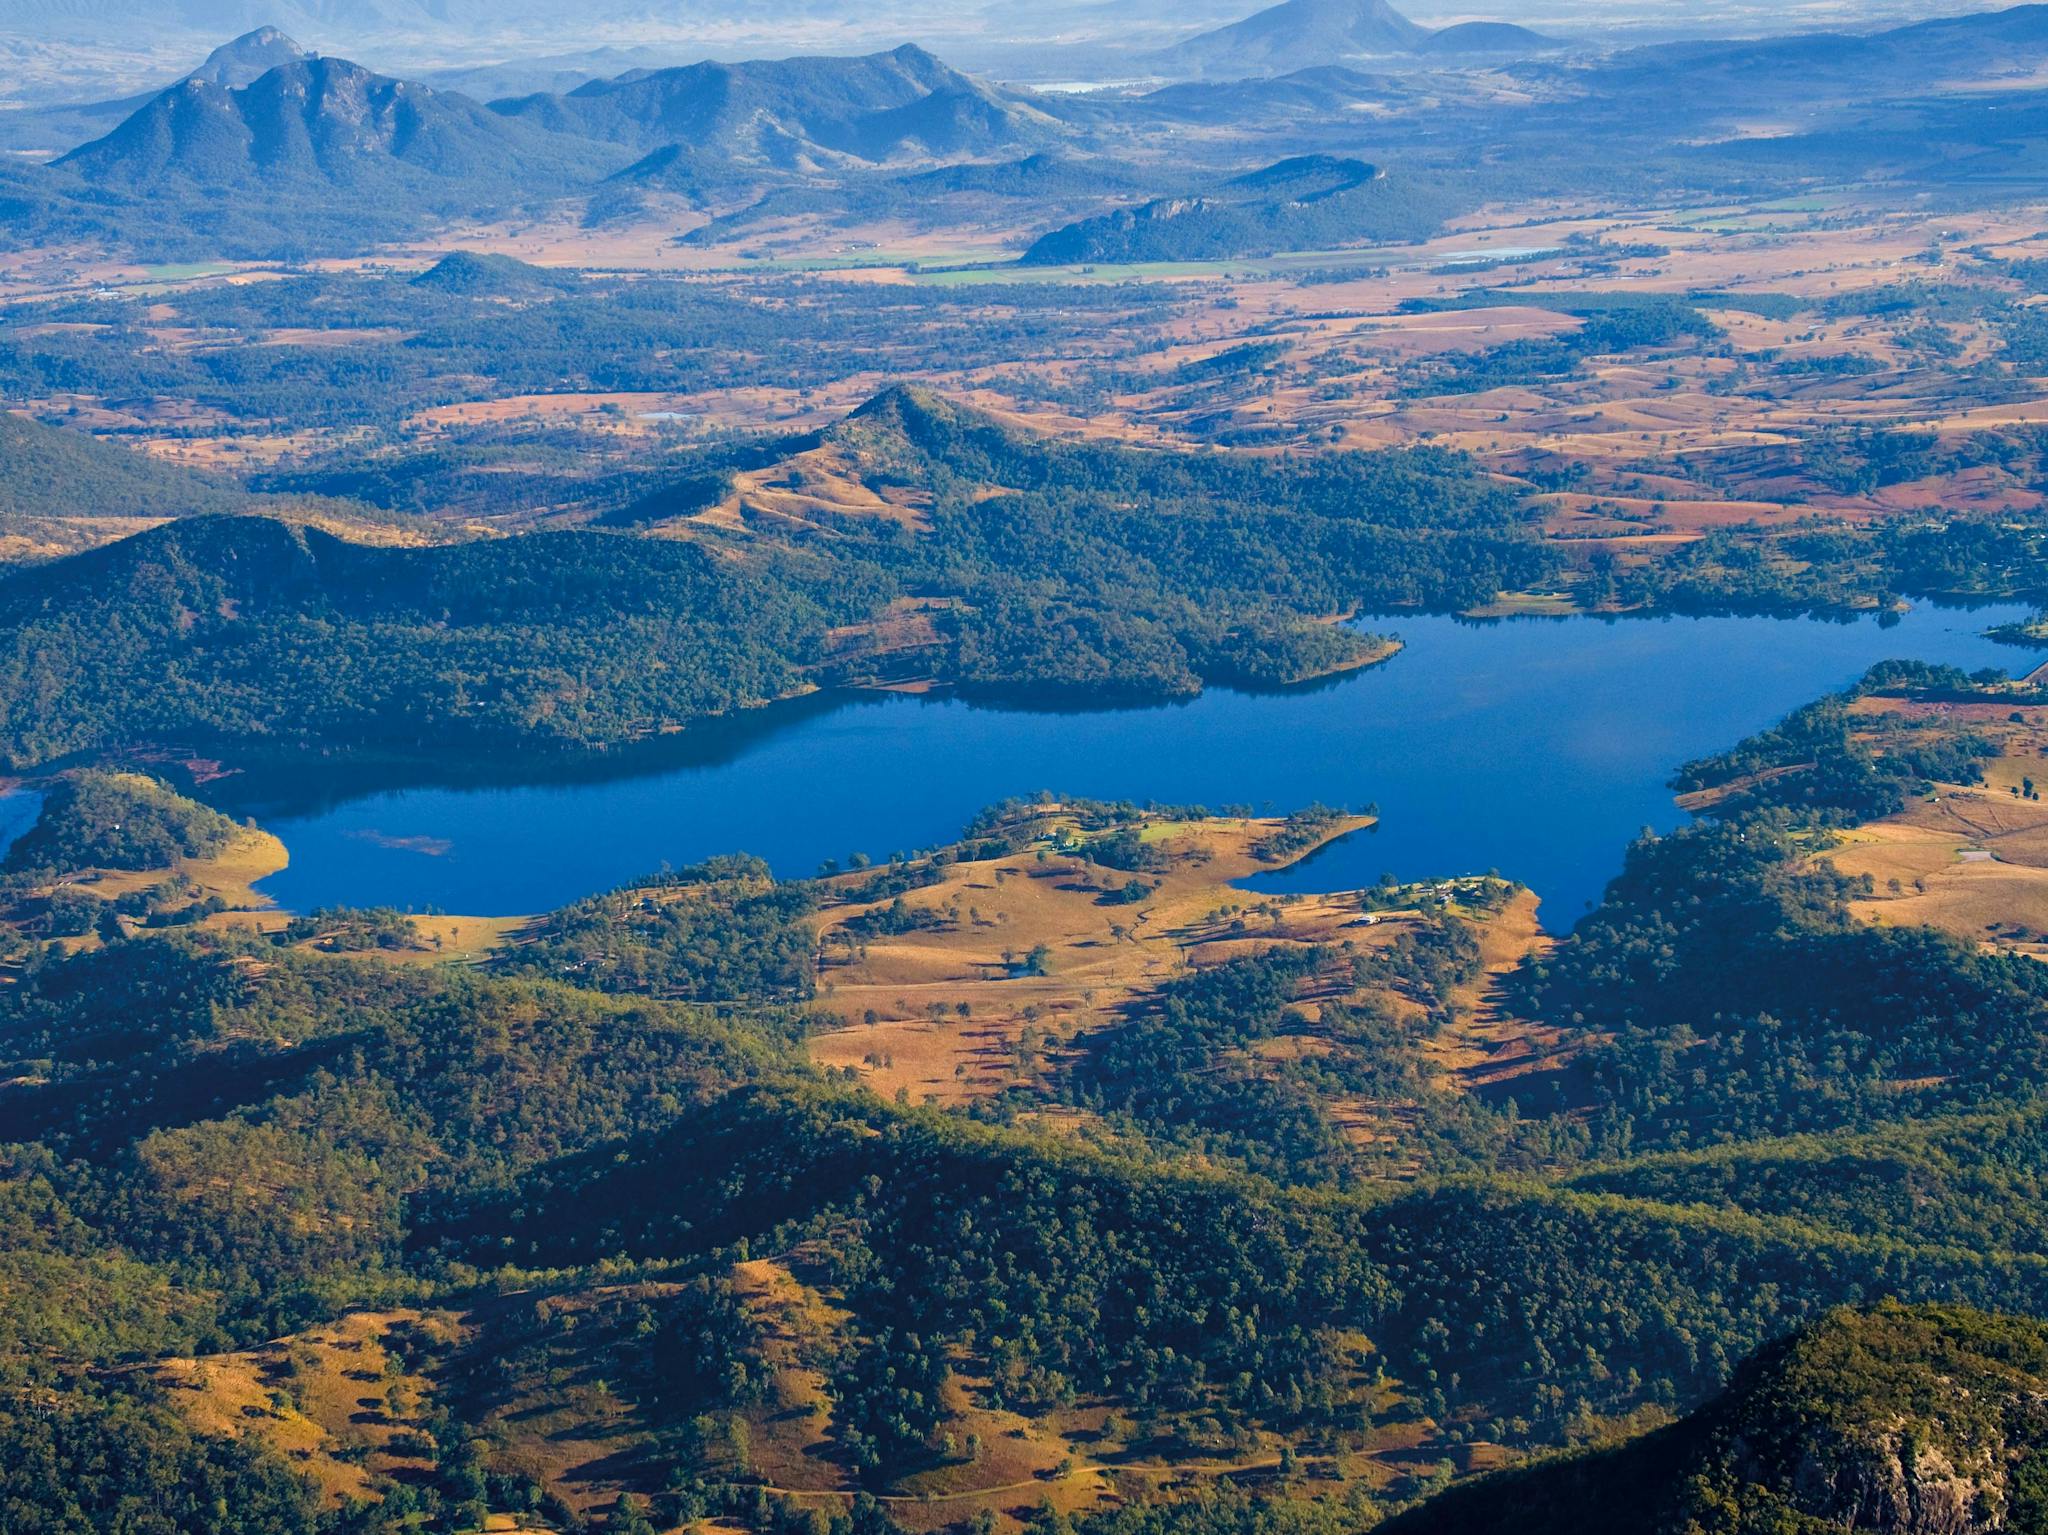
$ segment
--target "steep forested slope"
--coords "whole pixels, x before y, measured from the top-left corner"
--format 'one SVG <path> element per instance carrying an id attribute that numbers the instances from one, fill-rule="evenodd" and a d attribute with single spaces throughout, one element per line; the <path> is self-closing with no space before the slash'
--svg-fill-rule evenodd
<path id="1" fill-rule="evenodd" d="M 1877 1532 L 1941 1529 L 1962 1532 L 2036 1528 L 2048 1510 L 2048 1415 L 2043 1409 L 2048 1333 L 2040 1321 L 2002 1318 L 1960 1308 L 1885 1308 L 1837 1313 L 1747 1361 L 1726 1394 L 1680 1422 L 1629 1444 L 1490 1479 L 1444 1495 L 1383 1527 L 1392 1535 L 1578 1532 L 1620 1535 L 1850 1529 Z"/>

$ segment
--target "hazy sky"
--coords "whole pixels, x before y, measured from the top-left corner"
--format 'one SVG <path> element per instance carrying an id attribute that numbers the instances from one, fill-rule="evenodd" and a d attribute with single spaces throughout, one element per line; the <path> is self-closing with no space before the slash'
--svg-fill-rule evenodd
<path id="1" fill-rule="evenodd" d="M 1018 47 L 1030 49 L 1039 68 L 1060 69 L 1060 44 L 1088 53 L 1112 44 L 1152 46 L 1259 10 L 1257 0 L 977 0 L 460 0 L 0 0 L 0 103 L 85 99 L 163 82 L 194 66 L 213 45 L 260 25 L 278 25 L 317 51 L 347 54 L 375 67 L 423 73 L 514 58 L 577 54 L 598 46 L 652 50 L 651 62 L 869 49 L 912 39 L 967 67 L 998 72 L 1027 64 Z M 1607 31 L 1629 38 L 1869 26 L 1938 14 L 2001 8 L 1995 0 L 1522 0 L 1393 0 L 1417 19 L 1434 23 L 1479 19 L 1512 20 L 1575 36 Z"/>

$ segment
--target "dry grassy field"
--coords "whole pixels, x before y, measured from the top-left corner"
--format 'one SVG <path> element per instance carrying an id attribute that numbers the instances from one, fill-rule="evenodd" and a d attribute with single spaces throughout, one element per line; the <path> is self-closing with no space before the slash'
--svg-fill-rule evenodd
<path id="1" fill-rule="evenodd" d="M 2006 950 L 2048 960 L 2048 814 L 2035 783 L 2048 790 L 2048 710 L 1980 705 L 1950 706 L 1865 700 L 1859 708 L 1928 719 L 1943 728 L 1967 729 L 1998 741 L 2002 753 L 1987 764 L 1983 784 L 1942 784 L 1899 814 L 1843 834 L 1840 845 L 1820 855 L 1846 876 L 1869 878 L 1872 889 L 1851 908 L 1867 920 L 1887 925 L 1932 927 L 1991 950 Z"/>
<path id="2" fill-rule="evenodd" d="M 389 1489 L 394 1481 L 430 1471 L 434 1453 L 424 1434 L 434 1404 L 431 1385 L 390 1348 L 395 1331 L 415 1331 L 444 1340 L 453 1335 L 454 1320 L 445 1315 L 404 1312 L 357 1312 L 325 1326 L 246 1351 L 163 1361 L 148 1369 L 170 1402 L 197 1430 L 234 1437 L 251 1436 L 264 1441 L 318 1486 L 325 1502 L 335 1508 Z"/>
<path id="3" fill-rule="evenodd" d="M 461 1397 L 500 1468 L 540 1479 L 576 1514 L 598 1517 L 660 1461 L 670 1433 L 611 1382 L 619 1307 L 661 1301 L 678 1287 L 647 1281 L 585 1290 L 510 1291 L 465 1310 L 368 1310 L 243 1351 L 161 1361 L 145 1368 L 168 1402 L 199 1431 L 260 1440 L 313 1482 L 330 1509 L 381 1495 L 432 1472 L 431 1420 Z M 1145 1440 L 1113 1404 L 1089 1401 L 1027 1415 L 991 1405 L 995 1385 L 963 1354 L 945 1391 L 945 1431 L 962 1452 L 876 1495 L 901 1526 L 932 1531 L 987 1512 L 1004 1532 L 1027 1528 L 1047 1507 L 1071 1515 L 1161 1492 L 1187 1492 L 1212 1482 L 1261 1483 L 1280 1473 L 1282 1441 L 1261 1435 L 1167 1451 Z M 851 1338 L 851 1317 L 822 1276 L 817 1253 L 804 1250 L 738 1262 L 721 1272 L 756 1330 L 768 1377 L 760 1402 L 727 1422 L 710 1462 L 795 1506 L 843 1511 L 862 1490 L 840 1442 L 828 1372 Z M 1427 1422 L 1387 1411 L 1396 1399 L 1374 1381 L 1372 1344 L 1356 1336 L 1339 1339 L 1351 1393 L 1378 1422 L 1352 1447 L 1300 1455 L 1293 1465 L 1332 1493 L 1353 1485 L 1381 1490 L 1444 1457 Z M 1462 1469 L 1485 1469 L 1497 1451 L 1479 1443 L 1450 1451 Z M 492 1357 L 512 1337 L 547 1336 L 545 1349 Z M 490 1528 L 514 1532 L 526 1526 L 501 1519 Z"/>
<path id="4" fill-rule="evenodd" d="M 940 882 L 903 898 L 930 923 L 895 937 L 858 937 L 847 930 L 873 907 L 829 908 L 820 919 L 820 1006 L 842 1019 L 843 1027 L 812 1037 L 811 1052 L 821 1063 L 854 1071 L 881 1093 L 952 1106 L 1042 1082 L 1096 1030 L 1109 1027 L 1171 980 L 1249 953 L 1289 946 L 1341 955 L 1391 946 L 1419 917 L 1417 910 L 1371 903 L 1358 893 L 1268 898 L 1249 894 L 1238 883 L 1274 864 L 1260 849 L 1281 824 L 1248 819 L 1156 820 L 1143 833 L 1162 861 L 1136 883 L 1150 889 L 1127 904 L 1120 895 L 1133 876 L 1091 861 L 1067 811 L 1054 804 L 1037 812 L 1033 845 L 1006 858 L 953 865 Z M 1554 1043 L 1501 1014 L 1492 981 L 1542 942 L 1533 899 L 1523 892 L 1497 911 L 1460 901 L 1465 888 L 1455 882 L 1416 896 L 1442 896 L 1476 924 L 1487 964 L 1486 974 L 1452 1003 L 1457 1023 L 1430 1047 L 1448 1087 L 1480 1084 L 1545 1063 Z M 1377 1137 L 1383 1105 L 1333 1104 L 1338 1119 L 1361 1140 Z M 1360 999 L 1344 981 L 1313 987 L 1299 1006 L 1311 1024 L 1323 1004 Z M 1317 844 L 1371 824 L 1353 817 L 1330 824 Z M 1380 994 L 1373 999 L 1398 1011 L 1414 1006 L 1403 998 Z M 1313 1040 L 1289 1041 L 1279 1048 L 1315 1048 Z"/>

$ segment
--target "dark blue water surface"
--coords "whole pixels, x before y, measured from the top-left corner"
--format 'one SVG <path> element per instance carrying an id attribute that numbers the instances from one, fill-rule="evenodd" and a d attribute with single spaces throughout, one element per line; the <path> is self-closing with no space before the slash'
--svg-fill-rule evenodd
<path id="1" fill-rule="evenodd" d="M 4 855 L 16 840 L 32 828 L 40 816 L 45 796 L 38 791 L 22 789 L 0 795 L 0 857 Z"/>
<path id="2" fill-rule="evenodd" d="M 1565 928 L 1596 898 L 1637 831 L 1679 822 L 1666 782 L 1680 762 L 1726 746 L 1893 656 L 2004 670 L 2033 663 L 1983 635 L 2020 611 L 1920 608 L 1890 626 L 1788 619 L 1522 620 L 1483 624 L 1420 616 L 1378 621 L 1407 645 L 1392 662 L 1311 690 L 1255 696 L 1216 690 L 1186 704 L 1073 713 L 996 709 L 946 697 L 862 696 L 783 707 L 696 736 L 683 759 L 623 776 L 546 780 L 547 769 L 491 764 L 498 785 L 376 788 L 345 780 L 318 809 L 275 786 L 231 791 L 288 844 L 292 866 L 262 887 L 290 910 L 341 904 L 507 915 L 545 910 L 656 869 L 738 849 L 762 855 L 783 875 L 811 874 L 823 859 L 860 851 L 879 857 L 950 840 L 977 810 L 1003 797 L 1036 792 L 1283 811 L 1312 803 L 1381 808 L 1384 823 L 1258 884 L 1269 891 L 1354 888 L 1390 871 L 1406 879 L 1497 870 L 1536 889 L 1550 927 Z"/>

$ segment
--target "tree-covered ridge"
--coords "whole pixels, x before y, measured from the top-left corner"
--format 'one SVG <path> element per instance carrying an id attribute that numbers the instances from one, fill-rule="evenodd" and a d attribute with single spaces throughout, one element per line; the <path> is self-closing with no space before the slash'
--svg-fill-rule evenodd
<path id="1" fill-rule="evenodd" d="M 1922 927 L 1874 927 L 1852 916 L 1848 903 L 1868 886 L 1839 875 L 1824 857 L 1830 831 L 1898 811 L 1909 797 L 1974 780 L 1998 746 L 1968 722 L 1853 709 L 1857 696 L 1878 693 L 2006 706 L 2029 700 L 2004 682 L 1975 682 L 1951 671 L 1893 664 L 1875 669 L 1855 693 L 1801 710 L 1782 726 L 1679 773 L 1677 786 L 1702 794 L 1697 824 L 1635 846 L 1603 902 L 1553 955 L 1518 978 L 1522 1009 L 1583 1032 L 1589 1045 L 1570 1073 L 1521 1094 L 1524 1109 L 1576 1102 L 1610 1148 L 1676 1147 L 1809 1129 L 1857 1127 L 1935 1110 L 2030 1098 L 2042 1080 L 2038 1051 L 2047 989 L 2040 966 Z"/>
<path id="2" fill-rule="evenodd" d="M 1849 608 L 1900 590 L 2028 590 L 2032 529 L 1892 527 L 1829 545 L 1713 536 L 1646 563 L 1570 568 L 1533 508 L 1465 457 L 1431 448 L 1290 455 L 1179 452 L 1049 439 L 915 391 L 893 389 L 820 438 L 712 452 L 673 484 L 601 519 L 616 530 L 536 533 L 435 547 L 367 547 L 312 528 L 247 518 L 190 520 L 0 580 L 11 658 L 0 672 L 0 760 L 17 767 L 153 744 L 286 751 L 306 746 L 387 753 L 522 746 L 565 751 L 618 746 L 823 685 L 916 675 L 966 687 L 1098 698 L 1184 696 L 1206 685 L 1277 686 L 1368 663 L 1387 647 L 1340 620 L 1358 612 L 1473 610 L 1512 592 L 1560 588 L 1588 607 Z M 848 501 L 786 491 L 817 476 L 841 485 Z"/>
<path id="3" fill-rule="evenodd" d="M 92 1392 L 81 1400 L 52 1403 L 48 1398 L 17 1397 L 0 1410 L 0 1462 L 9 1488 L 3 1505 L 10 1527 L 50 1535 L 94 1535 L 117 1530 L 143 1535 L 315 1535 L 321 1524 L 316 1496 L 283 1458 L 252 1442 L 196 1432 L 160 1403 L 118 1389 Z"/>
<path id="4" fill-rule="evenodd" d="M 84 514 L 107 518 L 166 517 L 235 509 L 245 499 L 231 482 L 168 464 L 75 431 L 52 427 L 0 411 L 0 530 L 17 531 L 24 520 Z"/>
<path id="5" fill-rule="evenodd" d="M 550 915 L 497 962 L 501 971 L 549 974 L 592 990 L 704 1001 L 799 1001 L 812 995 L 816 939 L 801 923 L 818 905 L 819 893 L 807 882 L 778 882 L 761 860 L 734 856 L 640 882 L 629 888 L 588 899 Z"/>
<path id="6" fill-rule="evenodd" d="M 586 747 L 635 739 L 690 718 L 731 711 L 801 689 L 803 666 L 819 657 L 826 625 L 857 610 L 851 598 L 814 583 L 783 582 L 735 568 L 687 545 L 586 534 L 543 535 L 430 549 L 373 548 L 265 519 L 231 518 L 179 523 L 0 583 L 0 610 L 12 635 L 0 709 L 6 756 L 17 764 L 150 742 L 224 741 L 286 749 L 313 744 L 401 751 L 431 742 Z"/>
<path id="7" fill-rule="evenodd" d="M 618 1002 L 540 982 L 493 982 L 207 940 L 169 938 L 118 942 L 97 952 L 34 967 L 0 1005 L 0 1041 L 10 1085 L 0 1095 L 0 1141 L 7 1143 L 16 1272 L 87 1275 L 111 1259 L 129 1267 L 100 1273 L 102 1305 L 69 1316 L 68 1283 L 8 1308 L 0 1327 L 13 1351 L 106 1337 L 152 1353 L 274 1333 L 352 1296 L 369 1299 L 408 1288 L 401 1275 L 408 1202 L 437 1183 L 485 1187 L 543 1159 L 668 1123 L 696 1096 L 747 1078 L 786 1056 L 788 1026 L 765 1019 L 743 1030 L 654 1003 Z"/>
<path id="8" fill-rule="evenodd" d="M 64 775 L 46 790 L 38 820 L 9 847 L 4 866 L 8 871 L 47 869 L 66 874 L 90 869 L 149 870 L 170 868 L 185 858 L 203 858 L 223 850 L 237 833 L 234 821 L 175 792 L 159 781 L 139 774 L 83 770 Z"/>
<path id="9" fill-rule="evenodd" d="M 583 748 L 620 744 L 862 672 L 835 664 L 827 633 L 876 619 L 899 593 L 950 603 L 921 661 L 947 681 L 1159 696 L 1218 682 L 1284 682 L 1369 658 L 1370 641 L 1326 622 L 1367 602 L 1469 603 L 1534 574 L 1542 552 L 1515 530 L 1511 503 L 1460 460 L 1439 453 L 1350 455 L 1324 465 L 1051 447 L 966 416 L 889 395 L 853 429 L 871 447 L 884 437 L 898 450 L 889 466 L 940 487 L 928 530 L 840 528 L 830 540 L 754 544 L 734 561 L 711 538 L 656 539 L 588 532 L 533 535 L 431 549 L 371 548 L 257 519 L 211 520 L 166 528 L 0 583 L 0 615 L 12 629 L 14 661 L 0 681 L 0 745 L 16 764 L 149 742 L 224 742 L 277 749 L 310 744 L 401 752 L 429 742 Z M 982 493 L 1016 475 L 1015 495 Z"/>
<path id="10" fill-rule="evenodd" d="M 483 982 L 265 948 L 138 940 L 36 967 L 6 999 L 0 1029 L 12 1084 L 0 1100 L 11 1303 L 0 1311 L 0 1370 L 77 1410 L 65 1364 L 248 1345 L 363 1304 L 488 1299 L 479 1277 L 507 1266 L 506 1287 L 576 1298 L 603 1274 L 658 1273 L 720 1275 L 735 1257 L 815 1241 L 854 1321 L 849 1351 L 828 1361 L 834 1437 L 849 1468 L 880 1483 L 957 1456 L 955 1371 L 994 1369 L 1009 1411 L 1051 1413 L 1078 1391 L 1113 1393 L 1170 1437 L 1223 1407 L 1281 1423 L 1355 1399 L 1357 1362 L 1332 1330 L 1373 1310 L 1383 1287 L 1332 1218 L 1237 1182 L 1055 1153 L 1024 1138 L 818 1086 L 786 1055 L 786 1027 L 760 1016 L 733 1022 L 522 982 Z M 747 1393 L 674 1373 L 708 1359 L 720 1381 L 763 1368 L 749 1320 L 726 1303 L 676 1319 L 673 1344 L 656 1335 L 648 1374 L 633 1374 L 630 1327 L 602 1368 L 666 1439 L 679 1470 L 696 1463 L 693 1421 L 748 1405 Z M 480 1319 L 477 1356 L 461 1344 L 430 1370 L 454 1407 L 505 1332 Z M 459 1509 L 437 1495 L 433 1507 L 462 1529 Z M 1225 1324 L 1255 1307 L 1260 1326 Z"/>
<path id="11" fill-rule="evenodd" d="M 851 458 L 862 478 L 878 487 L 913 486 L 929 501 L 911 532 L 894 522 L 835 521 L 829 539 L 799 537 L 799 546 L 875 563 L 909 594 L 958 597 L 951 676 L 964 684 L 1156 695 L 1189 692 L 1203 684 L 1273 685 L 1356 664 L 1374 654 L 1371 638 L 1329 624 L 1339 614 L 1409 605 L 1460 609 L 1536 579 L 1552 565 L 1512 500 L 1460 456 L 1429 450 L 1281 457 L 1172 452 L 1044 438 L 920 391 L 897 389 L 880 396 L 833 433 L 827 446 Z M 765 519 L 757 538 L 785 538 L 779 524 Z"/>
<path id="12" fill-rule="evenodd" d="M 1386 1295 L 1371 1259 L 1346 1235 L 1344 1219 L 1250 1183 L 1080 1157 L 1017 1135 L 847 1094 L 746 1092 L 630 1152 L 568 1159 L 524 1181 L 508 1195 L 453 1201 L 422 1235 L 462 1260 L 550 1268 L 586 1264 L 608 1255 L 642 1263 L 668 1262 L 744 1240 L 770 1252 L 829 1234 L 827 1265 L 866 1329 L 891 1336 L 896 1353 L 958 1360 L 960 1348 L 994 1376 L 997 1399 L 1024 1410 L 1107 1391 L 1167 1428 L 1177 1413 L 1226 1401 L 1247 1412 L 1304 1412 L 1347 1392 L 1350 1365 L 1334 1351 L 1336 1332 L 1375 1313 Z M 870 1469 L 899 1475 L 936 1449 L 936 1422 L 928 1418 L 917 1437 L 878 1451 Z M 1256 1330 L 1228 1323 L 1255 1310 L 1264 1320 Z"/>

